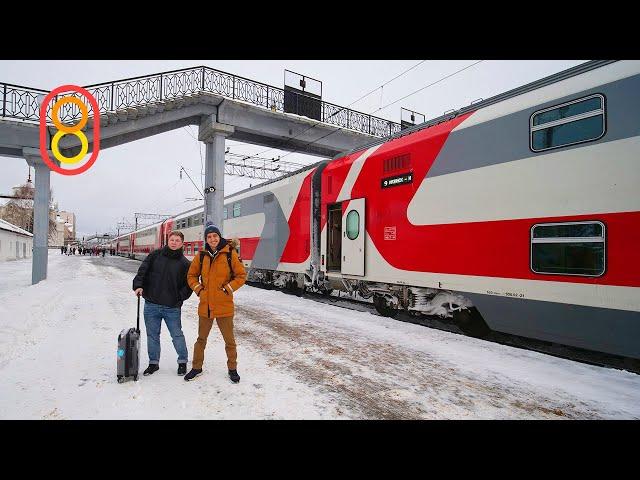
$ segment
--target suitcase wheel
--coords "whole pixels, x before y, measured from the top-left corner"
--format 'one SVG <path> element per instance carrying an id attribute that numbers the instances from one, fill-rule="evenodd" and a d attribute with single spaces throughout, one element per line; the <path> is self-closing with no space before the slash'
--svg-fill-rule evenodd
<path id="1" fill-rule="evenodd" d="M 117 379 L 118 383 L 124 383 L 124 378 L 120 376 Z"/>
<path id="2" fill-rule="evenodd" d="M 138 381 L 138 375 L 134 375 L 133 377 L 134 381 Z"/>

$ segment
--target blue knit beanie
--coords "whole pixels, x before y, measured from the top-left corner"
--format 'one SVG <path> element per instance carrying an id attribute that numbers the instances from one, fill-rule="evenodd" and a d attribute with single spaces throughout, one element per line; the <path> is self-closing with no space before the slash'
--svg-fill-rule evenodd
<path id="1" fill-rule="evenodd" d="M 222 235 L 218 227 L 213 224 L 213 222 L 209 221 L 206 224 L 204 232 L 205 241 L 207 236 L 210 233 L 214 233 L 218 234 L 219 237 L 222 238 Z"/>

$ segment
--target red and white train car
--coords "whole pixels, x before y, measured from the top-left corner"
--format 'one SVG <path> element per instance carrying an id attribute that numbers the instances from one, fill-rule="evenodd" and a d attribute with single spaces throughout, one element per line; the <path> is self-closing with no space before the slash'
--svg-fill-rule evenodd
<path id="1" fill-rule="evenodd" d="M 334 286 L 338 279 L 350 289 L 374 295 L 380 311 L 390 313 L 397 308 L 454 316 L 468 333 L 481 335 L 489 329 L 636 358 L 640 358 L 640 126 L 640 61 L 624 62 L 592 62 L 487 101 L 410 133 L 333 160 L 323 171 L 321 269 Z"/>
<path id="2" fill-rule="evenodd" d="M 465 332 L 479 336 L 493 330 L 640 359 L 640 101 L 640 61 L 600 62 L 584 64 L 404 131 L 399 134 L 328 161 L 322 161 L 292 175 L 225 197 L 224 236 L 240 238 L 240 252 L 252 280 L 288 287 L 304 287 L 327 291 L 341 289 L 372 298 L 379 312 L 387 316 L 402 310 L 452 317 Z M 185 253 L 192 258 L 203 245 L 203 208 L 198 208 L 158 224 L 157 247 L 162 245 L 172 228 L 185 232 Z"/>

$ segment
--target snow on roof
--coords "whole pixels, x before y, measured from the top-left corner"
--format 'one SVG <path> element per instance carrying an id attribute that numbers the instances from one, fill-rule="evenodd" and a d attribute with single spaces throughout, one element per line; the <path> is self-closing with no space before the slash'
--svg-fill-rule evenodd
<path id="1" fill-rule="evenodd" d="M 33 234 L 14 225 L 4 220 L 0 219 L 0 229 L 14 232 L 20 234 L 28 236 L 33 237 Z"/>

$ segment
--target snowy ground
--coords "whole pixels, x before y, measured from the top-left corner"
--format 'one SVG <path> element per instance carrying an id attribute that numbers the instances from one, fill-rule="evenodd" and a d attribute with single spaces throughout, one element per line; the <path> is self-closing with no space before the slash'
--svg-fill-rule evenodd
<path id="1" fill-rule="evenodd" d="M 176 374 L 176 356 L 166 326 L 162 326 L 160 372 L 123 385 L 116 382 L 116 338 L 121 329 L 135 325 L 136 302 L 130 283 L 139 262 L 117 258 L 66 257 L 50 250 L 48 279 L 31 287 L 31 262 L 25 259 L 0 264 L 0 419 L 245 419 L 553 419 L 640 418 L 640 376 L 629 372 L 587 365 L 394 320 L 247 286 L 237 292 L 236 331 L 241 382 L 235 385 L 228 381 L 223 341 L 215 326 L 208 341 L 203 375 L 189 384 Z M 196 295 L 184 304 L 182 320 L 190 355 L 197 336 Z M 142 339 L 141 368 L 147 365 L 145 328 L 141 320 Z"/>

